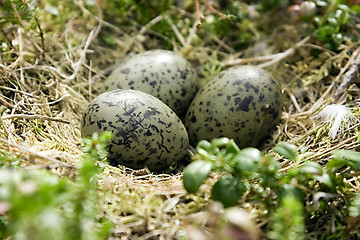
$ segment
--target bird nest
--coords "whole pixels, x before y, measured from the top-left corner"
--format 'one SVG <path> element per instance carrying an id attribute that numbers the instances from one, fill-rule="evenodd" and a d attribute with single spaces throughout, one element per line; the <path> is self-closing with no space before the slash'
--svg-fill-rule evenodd
<path id="1" fill-rule="evenodd" d="M 359 125 L 358 117 L 360 113 L 359 90 L 357 83 L 360 53 L 359 42 L 346 41 L 337 54 L 312 42 L 310 37 L 301 38 L 296 32 L 298 25 L 279 23 L 271 34 L 262 31 L 259 25 L 248 24 L 246 31 L 255 31 L 254 35 L 259 35 L 248 47 L 239 52 L 233 50 L 237 40 L 230 36 L 217 37 L 188 19 L 194 19 L 193 14 L 176 7 L 171 10 L 182 19 L 176 26 L 167 15 L 159 15 L 143 26 L 131 19 L 117 20 L 113 23 L 103 19 L 103 9 L 90 10 L 78 0 L 69 13 L 75 13 L 61 22 L 41 6 L 39 12 L 41 16 L 37 27 L 29 29 L 29 23 L 24 21 L 17 25 L 8 25 L 2 30 L 8 41 L 9 50 L 1 52 L 0 75 L 0 156 L 7 156 L 7 166 L 16 165 L 26 169 L 44 168 L 61 177 L 70 177 L 76 174 L 76 164 L 83 154 L 81 148 L 80 119 L 90 100 L 97 96 L 102 82 L 123 58 L 149 49 L 164 48 L 163 41 L 167 38 L 168 48 L 182 55 L 191 61 L 199 73 L 199 80 L 202 85 L 222 69 L 235 65 L 246 64 L 258 65 L 272 73 L 282 87 L 285 104 L 281 122 L 271 137 L 262 148 L 265 153 L 281 141 L 292 143 L 299 149 L 306 149 L 303 160 L 325 163 L 332 157 L 331 152 L 338 149 L 359 150 L 360 146 L 357 136 Z M 182 236 L 182 231 L 187 232 L 188 236 L 204 236 L 193 226 L 214 226 L 214 219 L 223 217 L 224 209 L 210 202 L 209 189 L 216 176 L 208 180 L 196 195 L 187 195 L 182 184 L 181 173 L 154 174 L 145 169 L 139 171 L 105 165 L 98 182 L 103 214 L 115 223 L 111 239 L 168 239 Z M 171 28 L 173 40 L 153 30 L 152 26 L 164 20 Z M 295 162 L 280 158 L 284 172 L 291 168 Z M 246 206 L 253 216 L 258 217 L 255 206 Z M 354 191 L 359 190 L 359 181 L 354 175 L 353 183 Z M 200 9 L 205 14 L 212 15 L 211 9 L 204 7 Z M 112 45 L 103 40 L 111 36 Z M 314 50 L 318 53 L 316 58 L 309 53 Z M 335 104 L 338 108 L 328 109 Z"/>

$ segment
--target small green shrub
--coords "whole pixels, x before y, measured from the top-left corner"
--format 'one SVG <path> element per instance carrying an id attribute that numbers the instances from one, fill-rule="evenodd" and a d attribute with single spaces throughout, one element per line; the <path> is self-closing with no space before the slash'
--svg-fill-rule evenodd
<path id="1" fill-rule="evenodd" d="M 343 201 L 341 197 L 351 188 L 345 181 L 349 176 L 349 171 L 344 171 L 344 168 L 354 171 L 360 170 L 360 153 L 347 150 L 338 150 L 333 152 L 333 157 L 324 167 L 315 162 L 305 161 L 294 145 L 283 142 L 279 143 L 274 149 L 267 154 L 263 154 L 255 148 L 250 148 L 239 149 L 233 140 L 226 138 L 221 138 L 210 141 L 200 141 L 195 150 L 195 160 L 184 169 L 183 182 L 185 189 L 190 193 L 196 193 L 212 171 L 216 173 L 221 177 L 211 188 L 211 198 L 216 201 L 220 201 L 226 208 L 237 205 L 240 198 L 246 196 L 245 201 L 256 203 L 259 208 L 267 211 L 270 221 L 268 230 L 270 238 L 277 239 L 304 239 L 306 217 L 317 216 L 329 210 L 330 205 L 324 203 L 330 199 L 334 199 L 338 202 Z M 280 171 L 280 162 L 274 158 L 275 152 L 290 161 L 294 161 L 295 166 L 287 172 Z M 352 214 L 358 216 L 359 205 L 358 196 L 354 197 L 350 210 Z M 346 205 L 341 205 L 344 209 L 339 212 L 347 212 Z M 337 228 L 342 233 L 346 227 Z"/>
<path id="2" fill-rule="evenodd" d="M 354 12 L 345 4 L 340 4 L 341 1 L 334 1 L 328 5 L 324 14 L 322 15 L 315 16 L 316 29 L 313 33 L 314 38 L 322 42 L 326 48 L 333 50 L 337 50 L 339 46 L 343 43 L 346 37 L 352 37 L 353 34 L 349 34 L 349 27 L 350 25 L 356 26 L 351 16 L 355 16 Z"/>
<path id="3" fill-rule="evenodd" d="M 100 136 L 94 135 L 92 139 L 84 139 L 85 145 L 84 150 L 86 153 L 79 164 L 77 174 L 75 181 L 65 177 L 61 179 L 54 175 L 43 169 L 4 168 L 0 169 L 0 238 L 23 239 L 60 239 L 103 239 L 107 236 L 112 225 L 109 221 L 98 217 L 100 209 L 98 204 L 97 185 L 97 177 L 100 173 L 101 169 L 99 165 L 106 155 L 105 145 L 111 136 L 107 133 Z"/>

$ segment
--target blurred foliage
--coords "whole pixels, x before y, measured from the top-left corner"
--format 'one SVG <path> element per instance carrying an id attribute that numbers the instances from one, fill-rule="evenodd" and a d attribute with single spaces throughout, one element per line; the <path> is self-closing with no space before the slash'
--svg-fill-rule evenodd
<path id="1" fill-rule="evenodd" d="M 287 7 L 289 5 L 289 1 L 287 0 L 261 0 L 259 1 L 260 9 L 262 12 L 271 11 L 275 10 L 281 7 Z"/>
<path id="2" fill-rule="evenodd" d="M 30 0 L 25 1 L 19 0 L 10 0 L 2 2 L 4 3 L 0 5 L 0 41 L 7 44 L 2 44 L 0 47 L 0 52 L 8 52 L 14 48 L 11 37 L 10 36 L 13 35 L 8 32 L 15 33 L 17 29 L 13 27 L 17 25 L 23 26 L 22 27 L 27 30 L 34 29 L 39 26 L 36 17 L 37 11 L 35 7 L 31 5 L 34 2 Z M 5 33 L 4 29 L 9 27 L 12 29 L 6 33 Z M 9 60 L 13 59 L 11 55 L 7 54 L 6 56 Z"/>
<path id="3" fill-rule="evenodd" d="M 21 159 L 13 154 L 12 154 L 5 150 L 0 149 L 0 168 L 3 167 L 16 167 L 20 165 L 21 161 Z"/>
<path id="4" fill-rule="evenodd" d="M 282 240 L 295 239 L 301 240 L 302 239 L 306 239 L 304 232 L 305 232 L 303 210 L 304 212 L 303 202 L 298 197 L 293 194 L 289 194 L 281 199 L 280 205 L 275 211 L 271 217 L 270 222 L 270 229 L 269 235 L 270 239 Z"/>
<path id="5" fill-rule="evenodd" d="M 240 150 L 232 139 L 220 138 L 209 142 L 204 140 L 199 142 L 195 150 L 194 161 L 184 168 L 183 181 L 185 189 L 190 193 L 196 193 L 202 184 L 209 176 L 211 172 L 219 173 L 220 177 L 211 188 L 211 198 L 222 203 L 224 207 L 236 206 L 241 198 L 246 201 L 258 204 L 261 209 L 265 210 L 269 216 L 270 222 L 268 233 L 272 239 L 304 239 L 306 230 L 305 223 L 306 219 L 314 219 L 329 211 L 334 211 L 333 208 L 340 207 L 339 212 L 343 214 L 342 218 L 338 217 L 334 220 L 338 226 L 336 233 L 321 233 L 332 237 L 344 235 L 344 231 L 346 226 L 343 220 L 347 215 L 347 206 L 342 203 L 346 195 L 351 196 L 351 185 L 345 181 L 352 176 L 350 171 L 360 171 L 360 153 L 348 150 L 337 150 L 333 152 L 334 158 L 328 161 L 325 167 L 315 162 L 307 162 L 302 158 L 305 152 L 299 153 L 294 145 L 282 141 L 271 151 L 265 155 L 255 148 L 245 148 Z M 296 165 L 286 172 L 280 171 L 280 162 L 273 157 L 275 153 L 288 160 L 294 161 Z M 356 194 L 350 208 L 350 215 L 358 217 L 359 202 Z M 334 201 L 333 205 L 327 204 L 330 200 Z M 349 167 L 349 172 L 343 169 Z M 323 219 L 323 224 L 328 224 Z M 310 203 L 307 199 L 313 199 Z"/>
<path id="6" fill-rule="evenodd" d="M 358 39 L 358 34 L 357 34 L 351 30 L 356 28 L 354 18 L 356 15 L 356 10 L 351 9 L 346 5 L 342 3 L 346 1 L 336 0 L 335 1 L 331 1 L 327 4 L 322 4 L 322 6 L 317 6 L 322 13 L 315 15 L 314 19 L 315 25 L 315 29 L 313 33 L 314 38 L 322 42 L 327 49 L 333 50 L 337 50 L 342 43 L 344 42 L 345 38 L 355 41 Z"/>
<path id="7" fill-rule="evenodd" d="M 4 165 L 0 170 L 0 238 L 23 239 L 91 239 L 103 239 L 107 236 L 112 225 L 108 220 L 100 216 L 99 201 L 97 191 L 97 178 L 101 172 L 100 165 L 106 155 L 105 147 L 110 138 L 109 133 L 105 133 L 101 136 L 96 135 L 91 139 L 85 139 L 85 154 L 78 167 L 77 175 L 74 181 L 64 177 L 60 179 L 56 176 L 43 169 L 7 168 L 8 164 Z M 5 161 L 2 157 L 0 160 Z"/>
<path id="8" fill-rule="evenodd" d="M 300 19 L 305 25 L 298 25 L 303 38 L 310 33 L 318 43 L 335 52 L 346 39 L 354 40 L 358 38 L 355 19 L 360 10 L 357 5 L 348 7 L 345 0 L 309 1 L 301 1 L 299 5 L 294 5 L 293 1 L 285 0 L 278 1 L 270 0 L 246 1 L 232 1 L 222 0 L 214 1 L 213 5 L 222 16 L 211 11 L 199 0 L 201 6 L 199 14 L 203 16 L 202 23 L 198 32 L 200 39 L 206 38 L 208 34 L 215 36 L 220 39 L 225 37 L 235 51 L 239 51 L 248 47 L 259 35 L 253 29 L 262 29 L 269 33 L 274 30 L 271 26 L 285 18 L 295 20 L 290 9 L 297 6 Z M 98 3 L 91 0 L 87 0 L 82 3 L 96 16 L 100 9 L 104 20 L 117 26 L 131 26 L 135 24 L 138 28 L 149 25 L 148 30 L 154 38 L 159 40 L 164 48 L 172 49 L 174 41 L 178 41 L 178 37 L 174 31 L 174 27 L 178 28 L 180 33 L 185 35 L 189 34 L 188 30 L 196 19 L 190 17 L 181 11 L 185 10 L 196 15 L 195 1 L 182 1 L 162 0 L 158 1 L 134 0 L 105 0 Z M 9 0 L 0 7 L 0 26 L 6 24 L 21 24 L 23 20 L 31 23 L 29 27 L 35 27 L 39 25 L 35 19 L 35 15 L 40 15 L 40 21 L 45 30 L 56 29 L 63 31 L 67 22 L 72 19 L 79 17 L 78 7 L 82 6 L 79 2 L 75 3 L 69 0 L 65 0 L 60 2 L 52 0 L 40 2 L 38 7 L 34 1 Z M 115 44 L 114 36 L 104 32 L 101 38 L 111 45 Z M 90 19 L 88 14 L 84 12 L 82 17 Z M 156 19 L 161 15 L 161 19 Z"/>
<path id="9" fill-rule="evenodd" d="M 15 24 L 23 24 L 22 19 L 26 23 L 31 23 L 31 25 L 35 25 L 34 16 L 36 9 L 33 7 L 31 7 L 32 1 L 30 0 L 23 1 L 19 0 L 10 0 L 8 1 L 4 1 L 0 9 L 0 27 L 3 27 L 4 25 Z"/>

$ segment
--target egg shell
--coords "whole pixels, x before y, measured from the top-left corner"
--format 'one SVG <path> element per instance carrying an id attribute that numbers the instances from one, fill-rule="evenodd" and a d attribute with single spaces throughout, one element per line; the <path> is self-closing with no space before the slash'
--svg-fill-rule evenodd
<path id="1" fill-rule="evenodd" d="M 181 159 L 187 152 L 189 142 L 187 132 L 183 124 L 176 114 L 167 106 L 158 99 L 144 92 L 133 90 L 121 90 L 121 89 L 104 93 L 92 100 L 84 114 L 82 119 L 81 130 L 82 137 L 92 136 L 94 132 L 101 133 L 105 131 L 112 131 L 112 138 L 108 146 L 109 155 L 108 158 L 113 166 L 120 164 L 133 169 L 138 169 L 147 167 L 152 171 L 160 170 L 170 166 L 173 163 Z"/>
<path id="2" fill-rule="evenodd" d="M 103 87 L 103 92 L 118 89 L 130 89 L 143 91 L 160 99 L 172 109 L 180 116 L 184 115 L 188 107 L 195 95 L 198 89 L 197 84 L 197 76 L 195 70 L 188 61 L 181 56 L 173 52 L 165 50 L 150 50 L 128 58 L 121 63 L 109 76 L 105 81 Z"/>
<path id="3" fill-rule="evenodd" d="M 257 67 L 251 66 L 237 66 L 221 72 L 203 87 L 199 91 L 192 102 L 185 117 L 184 123 L 187 128 L 191 145 L 196 146 L 197 142 L 201 140 L 209 140 L 220 137 L 226 137 L 234 139 L 240 148 L 256 145 L 260 139 L 267 137 L 276 127 L 280 120 L 283 104 L 280 87 L 268 72 Z"/>

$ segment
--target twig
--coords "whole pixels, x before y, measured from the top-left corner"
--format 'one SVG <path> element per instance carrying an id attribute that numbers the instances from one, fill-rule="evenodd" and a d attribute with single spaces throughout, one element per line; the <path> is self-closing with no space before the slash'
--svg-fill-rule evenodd
<path id="1" fill-rule="evenodd" d="M 79 60 L 75 63 L 74 68 L 74 72 L 69 78 L 74 80 L 80 70 L 86 59 L 86 54 L 90 45 L 90 44 L 99 34 L 102 28 L 102 24 L 100 22 L 96 30 L 92 30 L 89 35 L 86 42 L 85 41 L 85 45 L 82 51 L 81 51 Z"/>
<path id="2" fill-rule="evenodd" d="M 196 26 L 198 29 L 201 25 L 202 23 L 202 16 L 200 11 L 199 2 L 198 0 L 195 0 L 196 16 Z"/>
<path id="3" fill-rule="evenodd" d="M 132 37 L 130 42 L 127 45 L 124 51 L 125 52 L 127 52 L 133 45 L 136 41 L 138 41 L 140 36 L 145 34 L 145 32 L 148 32 L 155 35 L 156 36 L 164 38 L 162 35 L 155 32 L 150 29 L 152 26 L 165 19 L 163 15 L 158 15 L 147 23 L 146 25 L 142 26 L 138 33 L 133 37 Z M 167 39 L 166 36 L 165 39 Z"/>
<path id="4" fill-rule="evenodd" d="M 211 11 L 217 15 L 222 19 L 226 19 L 231 20 L 231 17 L 228 16 L 220 12 L 211 5 L 208 1 L 204 0 L 200 0 L 202 4 L 203 4 Z M 202 19 L 203 17 L 201 13 L 200 8 L 199 0 L 195 0 L 196 18 L 195 24 L 198 29 L 200 27 L 202 23 Z"/>
<path id="5" fill-rule="evenodd" d="M 0 94 L 0 105 L 2 105 L 2 107 L 5 107 L 10 109 L 13 110 L 18 107 L 16 105 L 15 103 L 15 105 L 10 103 L 7 101 L 6 100 L 2 94 Z M 17 110 L 25 114 L 32 114 L 31 112 L 26 110 L 20 109 Z M 0 120 L 1 122 L 1 118 L 0 116 Z"/>
<path id="6" fill-rule="evenodd" d="M 69 77 L 71 80 L 75 78 L 78 74 L 81 68 L 84 64 L 86 60 L 86 55 L 90 46 L 90 45 L 97 37 L 100 33 L 102 29 L 103 25 L 103 21 L 99 21 L 96 29 L 91 31 L 88 36 L 83 49 L 80 53 L 80 56 L 78 60 L 74 65 L 74 73 Z M 77 1 L 76 3 L 85 14 L 88 14 L 93 15 L 86 8 L 84 5 L 83 1 Z M 102 12 L 98 4 L 96 4 L 98 12 L 99 12 L 99 18 L 102 19 Z"/>
<path id="7" fill-rule="evenodd" d="M 309 44 L 304 44 L 305 47 L 307 47 L 319 50 L 325 52 L 329 53 L 331 56 L 335 56 L 338 54 L 333 51 L 331 51 L 331 50 L 321 46 L 315 44 L 307 43 Z"/>
<path id="8" fill-rule="evenodd" d="M 360 63 L 360 47 L 353 55 L 353 59 L 354 59 L 350 68 L 344 75 L 343 79 L 339 87 L 336 91 L 335 96 L 335 101 L 338 101 L 341 95 L 349 85 L 359 71 Z M 351 61 L 348 62 L 351 63 Z"/>
<path id="9" fill-rule="evenodd" d="M 192 41 L 196 35 L 197 25 L 197 24 L 195 21 L 191 29 L 190 30 L 189 36 L 188 37 L 186 41 L 186 47 L 190 46 Z"/>
<path id="10" fill-rule="evenodd" d="M 53 121 L 61 122 L 63 123 L 70 124 L 70 121 L 62 119 L 62 118 L 51 117 L 39 115 L 35 115 L 19 114 L 11 114 L 13 115 L 3 116 L 0 119 L 0 121 L 11 119 L 23 118 L 26 119 L 39 119 Z"/>
<path id="11" fill-rule="evenodd" d="M 352 59 L 354 59 L 356 55 L 356 53 L 359 53 L 359 49 L 358 51 L 355 51 L 355 52 L 350 59 L 340 71 L 338 75 L 336 77 L 332 82 L 325 92 L 324 92 L 316 102 L 315 104 L 317 104 L 324 100 L 328 94 L 329 95 L 331 91 L 332 91 L 336 84 L 344 73 L 345 73 L 346 69 L 348 69 L 350 64 L 352 63 Z M 340 92 L 336 94 L 335 93 L 335 98 L 334 103 L 338 103 L 342 93 L 344 92 Z M 346 85 L 345 89 L 347 87 Z M 337 95 L 338 94 L 340 95 Z"/>
<path id="12" fill-rule="evenodd" d="M 2 89 L 14 92 L 23 94 L 30 97 L 35 97 L 33 98 L 37 97 L 32 95 L 32 94 L 16 89 L 8 87 L 2 86 L 0 86 L 0 89 Z"/>
<path id="13" fill-rule="evenodd" d="M 249 58 L 241 58 L 233 60 L 228 60 L 221 63 L 221 65 L 225 67 L 243 64 L 254 62 L 259 62 L 268 61 L 257 66 L 262 67 L 266 67 L 280 61 L 289 56 L 295 53 L 295 50 L 306 43 L 310 38 L 311 37 L 305 37 L 305 38 L 298 42 L 294 47 L 290 48 L 283 52 L 264 56 Z"/>
<path id="14" fill-rule="evenodd" d="M 306 158 L 307 160 L 316 159 L 320 159 L 325 157 L 331 154 L 331 152 L 335 150 L 340 149 L 343 147 L 345 148 L 343 149 L 349 149 L 357 147 L 359 145 L 357 141 L 353 141 L 357 139 L 357 135 L 346 139 L 343 141 L 337 144 L 336 145 L 322 151 L 318 151 L 307 157 Z M 343 146 L 347 145 L 346 146 L 346 147 Z M 354 145 L 356 146 L 351 146 Z"/>
<path id="15" fill-rule="evenodd" d="M 186 45 L 186 41 L 182 34 L 180 32 L 171 19 L 172 18 L 166 17 L 166 19 L 170 25 L 173 31 L 180 42 L 185 48 Z"/>
<path id="16" fill-rule="evenodd" d="M 0 29 L 0 31 L 4 37 L 4 39 L 7 45 L 12 49 L 14 49 L 14 47 L 11 40 L 9 38 L 5 32 L 4 29 Z"/>
<path id="17" fill-rule="evenodd" d="M 4 97 L 1 95 L 0 96 L 0 104 L 9 108 L 13 108 L 15 106 L 6 101 Z"/>
<path id="18" fill-rule="evenodd" d="M 296 98 L 287 87 L 285 90 L 287 94 L 288 94 L 290 98 L 293 103 L 294 106 L 299 113 L 302 113 L 303 111 L 300 107 L 296 99 Z"/>
<path id="19" fill-rule="evenodd" d="M 205 0 L 201 0 L 202 3 L 210 10 L 214 13 L 218 15 L 220 18 L 225 19 L 225 18 L 229 20 L 230 20 L 232 19 L 228 16 L 220 12 L 213 7 L 210 3 Z"/>
<path id="20" fill-rule="evenodd" d="M 40 23 L 39 19 L 34 15 L 33 16 L 37 24 L 37 28 L 38 27 L 41 40 L 42 50 L 41 57 L 42 55 L 42 61 L 45 61 L 45 47 L 44 36 Z"/>
<path id="21" fill-rule="evenodd" d="M 235 54 L 236 52 L 236 51 L 225 43 L 224 40 L 220 40 L 217 36 L 212 34 L 212 37 L 219 46 L 223 47 L 225 50 L 232 54 Z"/>

